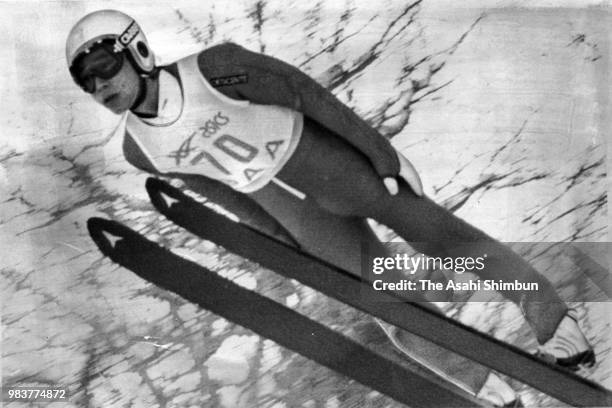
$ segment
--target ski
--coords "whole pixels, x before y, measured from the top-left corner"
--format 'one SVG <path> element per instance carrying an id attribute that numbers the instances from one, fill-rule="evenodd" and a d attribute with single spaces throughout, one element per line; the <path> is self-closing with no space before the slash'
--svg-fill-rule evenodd
<path id="1" fill-rule="evenodd" d="M 104 255 L 148 281 L 163 289 L 176 293 L 181 297 L 279 344 L 409 406 L 431 408 L 442 406 L 464 407 L 489 406 L 457 387 L 435 380 L 423 374 L 415 372 L 388 358 L 380 355 L 347 337 L 262 295 L 244 288 L 193 262 L 176 255 L 120 223 L 99 218 L 90 218 L 87 224 L 90 235 Z"/>
<path id="2" fill-rule="evenodd" d="M 255 262 L 287 278 L 294 279 L 344 303 L 431 341 L 454 352 L 518 380 L 560 400 L 576 406 L 612 406 L 612 392 L 567 370 L 542 360 L 516 347 L 503 342 L 440 314 L 420 302 L 409 302 L 396 293 L 375 291 L 354 275 L 241 224 L 233 221 L 202 205 L 162 180 L 149 178 L 146 187 L 153 205 L 171 221 L 200 237 L 213 242 L 236 254 Z M 368 302 L 363 301 L 364 291 L 368 292 Z"/>

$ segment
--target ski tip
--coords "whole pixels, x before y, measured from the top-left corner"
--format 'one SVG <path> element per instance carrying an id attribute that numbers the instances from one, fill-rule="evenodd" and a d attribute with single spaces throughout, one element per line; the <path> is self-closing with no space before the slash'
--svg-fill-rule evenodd
<path id="1" fill-rule="evenodd" d="M 177 202 L 187 202 L 188 198 L 182 191 L 174 187 L 165 181 L 157 178 L 148 178 L 145 183 L 145 187 L 149 196 L 151 202 L 159 212 L 165 213 L 170 209 L 173 203 Z"/>
<path id="2" fill-rule="evenodd" d="M 92 217 L 87 220 L 87 226 L 89 234 L 92 239 L 103 253 L 107 256 L 112 257 L 115 251 L 115 244 L 119 239 L 123 239 L 134 236 L 135 232 L 129 228 L 118 222 L 97 217 Z"/>

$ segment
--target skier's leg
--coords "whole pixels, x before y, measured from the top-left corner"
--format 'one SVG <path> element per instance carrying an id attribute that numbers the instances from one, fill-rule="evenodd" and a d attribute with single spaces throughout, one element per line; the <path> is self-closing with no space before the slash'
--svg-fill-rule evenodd
<path id="1" fill-rule="evenodd" d="M 523 307 L 526 318 L 535 332 L 539 342 L 543 343 L 551 338 L 567 310 L 549 281 L 509 248 L 455 216 L 426 197 L 420 198 L 414 195 L 405 183 L 401 183 L 398 195 L 391 196 L 365 156 L 333 134 L 307 119 L 300 144 L 294 155 L 278 175 L 280 179 L 311 196 L 323 207 L 333 213 L 345 216 L 371 217 L 393 229 L 416 249 L 430 256 L 449 256 L 480 257 L 487 253 L 486 268 L 479 272 L 482 277 L 495 280 L 512 278 L 525 282 L 535 282 L 539 284 L 539 291 L 510 291 L 503 294 Z"/>
<path id="2" fill-rule="evenodd" d="M 299 244 L 301 249 L 329 262 L 360 277 L 362 272 L 361 267 L 362 251 L 365 246 L 372 257 L 385 257 L 390 255 L 388 250 L 380 241 L 363 217 L 347 217 L 334 214 L 324 209 L 314 200 L 310 197 L 301 200 L 275 184 L 271 183 L 263 189 L 249 195 L 281 224 Z M 422 272 L 418 275 L 410 276 L 400 275 L 396 279 L 428 279 L 436 281 L 447 281 L 443 274 L 435 270 Z M 441 298 L 439 291 L 424 292 L 425 300 L 430 301 L 449 301 L 449 298 Z M 407 297 L 410 293 L 402 292 L 402 295 Z M 398 275 L 401 271 L 389 271 Z M 414 301 L 422 301 L 422 298 L 415 298 Z"/>
<path id="3" fill-rule="evenodd" d="M 270 184 L 263 189 L 249 195 L 254 199 L 283 225 L 299 243 L 302 249 L 341 268 L 360 276 L 361 272 L 361 256 L 362 244 L 366 244 L 371 252 L 377 256 L 388 256 L 389 252 L 380 241 L 363 218 L 338 216 L 325 210 L 309 197 L 304 200 L 298 199 L 274 184 Z M 399 329 L 376 319 L 381 328 L 403 355 L 420 364 L 446 380 L 477 395 L 490 375 L 490 369 L 449 351 L 407 331 Z"/>
<path id="4" fill-rule="evenodd" d="M 445 257 L 469 257 L 476 258 L 486 255 L 485 267 L 481 270 L 474 270 L 482 279 L 502 280 L 506 281 L 515 279 L 521 282 L 538 283 L 538 291 L 500 291 L 504 296 L 520 306 L 537 337 L 538 341 L 542 343 L 550 339 L 567 311 L 566 305 L 559 297 L 551 283 L 522 258 L 505 245 L 493 239 L 483 232 L 460 219 L 427 198 L 416 198 L 405 184 L 396 197 L 389 197 L 392 203 L 385 209 L 376 210 L 371 216 L 392 228 L 410 243 L 421 243 L 429 238 L 437 241 L 428 245 L 415 245 L 417 250 L 424 250 L 427 255 Z"/>

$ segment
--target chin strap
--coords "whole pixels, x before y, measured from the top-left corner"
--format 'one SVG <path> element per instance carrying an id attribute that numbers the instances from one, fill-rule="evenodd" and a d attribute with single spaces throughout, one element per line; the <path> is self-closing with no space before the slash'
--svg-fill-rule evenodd
<path id="1" fill-rule="evenodd" d="M 142 73 L 139 77 L 139 92 L 137 97 L 130 109 L 133 112 L 146 100 L 148 88 L 147 79 L 151 79 L 153 80 L 159 77 L 160 69 L 156 67 L 151 73 Z M 152 118 L 156 116 L 155 114 L 149 114 L 137 113 L 141 117 Z"/>
<path id="2" fill-rule="evenodd" d="M 137 97 L 130 109 L 130 110 L 134 111 L 137 107 L 143 103 L 146 98 L 147 94 L 147 88 L 146 77 L 144 76 L 140 76 L 139 79 L 139 92 Z"/>

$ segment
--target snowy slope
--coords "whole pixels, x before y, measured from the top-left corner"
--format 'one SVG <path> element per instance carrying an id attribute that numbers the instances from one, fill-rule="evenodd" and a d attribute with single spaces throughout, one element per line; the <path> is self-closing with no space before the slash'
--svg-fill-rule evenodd
<path id="1" fill-rule="evenodd" d="M 0 241 L 2 256 L 2 383 L 33 382 L 69 385 L 74 395 L 71 406 L 263 406 L 276 407 L 395 406 L 399 404 L 350 381 L 150 285 L 102 257 L 86 234 L 85 221 L 92 216 L 113 217 L 246 286 L 260 291 L 361 340 L 392 348 L 366 317 L 296 284 L 275 279 L 270 273 L 189 235 L 159 217 L 148 203 L 144 189 L 145 175 L 126 164 L 120 152 L 122 122 L 103 110 L 73 84 L 64 63 L 64 38 L 71 25 L 85 13 L 101 8 L 117 8 L 135 16 L 143 25 L 162 64 L 222 41 L 232 41 L 295 64 L 327 86 L 392 141 L 420 170 L 427 194 L 500 240 L 513 242 L 607 242 L 608 238 L 606 143 L 609 139 L 609 15 L 606 8 L 587 7 L 585 2 L 563 1 L 568 8 L 549 7 L 562 3 L 528 1 L 462 2 L 432 0 L 413 5 L 402 1 L 360 1 L 306 2 L 280 1 L 209 1 L 206 8 L 196 1 L 162 2 L 14 2 L 1 4 L 3 63 L 0 150 Z M 456 314 L 461 320 L 525 347 L 535 345 L 517 308 L 508 304 L 471 303 Z M 578 303 L 587 333 L 595 345 L 601 362 L 586 376 L 611 388 L 609 304 L 588 302 L 579 293 L 568 296 Z M 556 402 L 516 383 L 525 401 L 542 406 L 559 406 Z M 554 279 L 556 257 L 550 254 L 535 259 Z M 594 257 L 607 268 L 605 247 L 594 245 Z"/>

